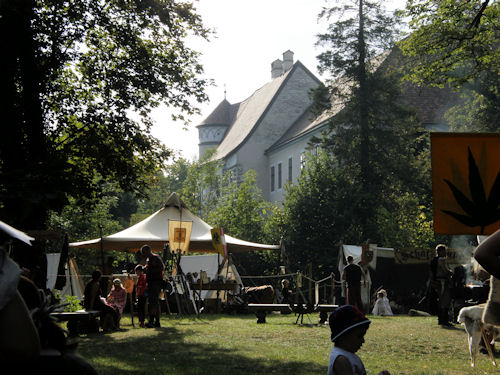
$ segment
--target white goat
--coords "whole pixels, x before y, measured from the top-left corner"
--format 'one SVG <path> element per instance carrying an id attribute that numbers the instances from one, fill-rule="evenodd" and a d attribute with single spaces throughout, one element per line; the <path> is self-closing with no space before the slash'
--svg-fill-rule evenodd
<path id="1" fill-rule="evenodd" d="M 470 306 L 461 309 L 458 316 L 458 322 L 464 324 L 468 336 L 468 340 L 471 362 L 471 366 L 475 367 L 475 360 L 479 347 L 482 336 L 485 338 L 485 343 L 494 366 L 496 365 L 491 348 L 489 348 L 487 344 L 494 345 L 496 337 L 500 336 L 500 329 L 492 325 L 483 323 L 482 318 L 486 304 L 482 304 L 478 305 Z"/>

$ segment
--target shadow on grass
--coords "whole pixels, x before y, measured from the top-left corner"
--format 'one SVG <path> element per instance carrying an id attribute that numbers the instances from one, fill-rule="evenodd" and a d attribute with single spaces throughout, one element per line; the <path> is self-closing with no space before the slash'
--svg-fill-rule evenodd
<path id="1" fill-rule="evenodd" d="M 202 314 L 198 317 L 192 315 L 184 316 L 172 315 L 168 317 L 171 320 L 188 321 L 191 323 L 178 323 L 181 324 L 192 324 L 192 322 L 207 323 L 216 321 L 222 319 L 227 319 L 227 317 L 237 317 L 249 320 L 254 320 L 253 324 L 257 322 L 257 316 L 253 313 L 244 313 L 240 314 Z M 286 314 L 268 313 L 266 319 L 266 324 L 270 325 L 274 324 L 272 318 L 278 316 L 285 317 L 289 317 L 289 323 L 291 326 L 316 327 L 319 325 L 318 320 L 318 313 L 306 314 L 301 318 L 295 314 Z M 279 324 L 282 325 L 281 321 Z"/>
<path id="2" fill-rule="evenodd" d="M 163 328 L 144 329 L 149 334 L 137 337 L 128 335 L 129 329 L 122 329 L 123 337 L 112 334 L 99 334 L 89 335 L 82 339 L 79 354 L 89 361 L 101 375 L 122 373 L 133 374 L 191 374 L 218 375 L 235 373 L 242 374 L 321 374 L 326 372 L 326 365 L 320 366 L 312 362 L 286 361 L 286 353 L 279 359 L 268 358 L 265 353 L 251 353 L 246 353 L 242 350 L 232 348 L 232 344 L 223 342 L 217 343 L 195 343 L 189 342 L 188 337 L 200 334 L 194 330 L 178 329 L 174 325 Z M 197 318 L 196 323 L 205 324 L 217 318 L 208 316 L 202 320 Z"/>

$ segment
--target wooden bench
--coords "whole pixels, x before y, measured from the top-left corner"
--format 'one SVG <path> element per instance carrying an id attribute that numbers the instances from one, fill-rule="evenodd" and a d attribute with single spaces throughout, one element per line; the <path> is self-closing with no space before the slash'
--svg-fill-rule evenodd
<path id="1" fill-rule="evenodd" d="M 293 312 L 297 314 L 301 317 L 305 314 L 307 314 L 315 312 L 319 312 L 320 316 L 320 322 L 321 324 L 325 323 L 328 318 L 328 312 L 333 311 L 339 307 L 338 305 L 325 305 L 317 304 L 319 305 L 296 304 L 248 304 L 247 306 L 249 311 L 264 314 L 264 321 L 261 320 L 257 322 L 265 322 L 265 316 L 266 312 L 270 311 L 289 312 Z"/>
<path id="2" fill-rule="evenodd" d="M 60 321 L 67 321 L 67 328 L 71 336 L 75 336 L 81 333 L 95 333 L 99 332 L 99 319 L 100 311 L 94 310 L 80 310 L 73 312 L 52 312 L 50 315 Z"/>

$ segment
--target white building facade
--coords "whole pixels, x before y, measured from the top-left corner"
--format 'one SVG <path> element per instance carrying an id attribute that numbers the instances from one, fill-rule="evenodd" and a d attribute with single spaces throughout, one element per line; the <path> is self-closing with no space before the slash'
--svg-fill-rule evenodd
<path id="1" fill-rule="evenodd" d="M 199 133 L 199 154 L 201 158 L 208 149 L 216 148 L 215 159 L 224 161 L 224 169 L 230 171 L 236 179 L 251 168 L 256 171 L 258 187 L 262 190 L 264 199 L 271 202 L 281 202 L 284 197 L 284 187 L 287 182 L 295 182 L 299 176 L 304 165 L 305 152 L 313 136 L 320 137 L 322 131 L 328 126 L 327 122 L 344 108 L 342 103 L 332 103 L 332 108 L 314 119 L 310 113 L 312 101 L 310 92 L 321 84 L 320 80 L 299 61 L 293 62 L 293 52 L 285 51 L 282 60 L 275 60 L 271 65 L 271 81 L 256 91 L 248 98 L 240 103 L 230 104 L 225 98 L 211 114 L 197 126 Z M 447 131 L 448 127 L 444 119 L 444 114 L 450 106 L 457 104 L 458 95 L 446 89 L 418 87 L 407 83 L 404 89 L 402 100 L 415 109 L 425 128 L 431 130 Z M 378 70 L 400 63 L 400 52 L 396 49 L 384 53 L 378 59 Z"/>
<path id="2" fill-rule="evenodd" d="M 230 104 L 225 98 L 204 121 L 197 126 L 199 133 L 199 153 L 200 157 L 210 148 L 216 148 L 215 159 L 224 160 L 224 169 L 232 171 L 233 176 L 241 175 L 251 169 L 256 171 L 258 187 L 262 190 L 264 199 L 273 202 L 282 200 L 283 186 L 288 179 L 295 181 L 300 169 L 299 160 L 300 154 L 306 147 L 308 138 L 303 138 L 300 142 L 287 145 L 278 150 L 277 145 L 286 143 L 284 137 L 299 125 L 310 124 L 309 109 L 312 103 L 310 95 L 310 91 L 322 83 L 299 61 L 293 63 L 293 53 L 287 50 L 283 55 L 283 60 L 275 60 L 271 65 L 271 81 L 256 91 L 242 103 Z"/>

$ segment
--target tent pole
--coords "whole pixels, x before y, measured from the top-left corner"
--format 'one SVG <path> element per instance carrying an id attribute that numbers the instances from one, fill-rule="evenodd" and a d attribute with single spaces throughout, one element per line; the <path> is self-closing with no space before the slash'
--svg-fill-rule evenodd
<path id="1" fill-rule="evenodd" d="M 308 263 L 309 273 L 310 278 L 308 284 L 308 295 L 309 303 L 312 304 L 313 299 L 312 282 L 312 262 Z"/>
<path id="2" fill-rule="evenodd" d="M 217 295 L 216 293 L 217 299 L 217 305 L 216 309 L 218 314 L 220 311 L 220 295 L 219 297 L 220 290 L 219 292 L 220 287 L 219 285 L 220 279 L 219 277 L 221 269 L 220 260 L 220 252 L 218 252 L 218 264 L 217 283 Z"/>
<path id="3" fill-rule="evenodd" d="M 66 271 L 65 269 L 65 273 L 68 272 L 68 278 L 70 285 L 71 295 L 74 296 L 73 279 L 72 275 L 71 264 L 68 258 L 67 267 L 66 265 L 67 269 Z"/>
<path id="4" fill-rule="evenodd" d="M 335 304 L 335 279 L 333 271 L 331 274 L 331 296 L 332 304 Z"/>
<path id="5" fill-rule="evenodd" d="M 98 227 L 99 227 L 100 235 L 100 245 L 101 261 L 102 269 L 104 273 L 104 259 L 103 242 L 103 234 L 102 230 L 103 228 L 101 224 L 99 224 Z"/>
<path id="6" fill-rule="evenodd" d="M 226 277 L 226 283 L 228 278 L 230 263 L 231 265 L 230 258 L 231 260 L 231 255 L 229 252 L 227 255 L 227 260 Z M 228 290 L 225 290 L 225 293 L 226 303 L 228 303 Z"/>

